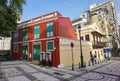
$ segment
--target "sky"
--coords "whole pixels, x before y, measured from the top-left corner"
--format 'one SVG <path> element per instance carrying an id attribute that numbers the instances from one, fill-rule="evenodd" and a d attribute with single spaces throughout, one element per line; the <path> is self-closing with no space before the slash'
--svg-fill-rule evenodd
<path id="1" fill-rule="evenodd" d="M 85 11 L 90 10 L 89 7 L 90 5 L 94 3 L 98 4 L 103 3 L 111 0 L 26 0 L 26 5 L 23 5 L 23 12 L 22 16 L 21 21 L 25 21 L 36 17 L 41 16 L 48 13 L 56 11 L 59 11 L 63 16 L 68 17 L 72 20 L 73 19 L 79 17 L 81 13 L 83 13 Z M 115 13 L 116 11 L 117 20 L 120 26 L 120 0 L 113 0 L 115 5 L 115 11 L 116 9 Z"/>

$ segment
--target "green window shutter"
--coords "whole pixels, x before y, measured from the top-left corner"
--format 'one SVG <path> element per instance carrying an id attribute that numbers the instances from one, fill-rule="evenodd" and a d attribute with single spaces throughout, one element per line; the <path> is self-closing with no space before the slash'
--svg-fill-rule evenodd
<path id="1" fill-rule="evenodd" d="M 34 39 L 38 39 L 40 36 L 40 27 L 39 26 L 35 26 L 34 29 Z"/>
<path id="2" fill-rule="evenodd" d="M 14 46 L 14 52 L 18 52 L 18 45 L 16 43 Z"/>
<path id="3" fill-rule="evenodd" d="M 23 40 L 25 40 L 25 31 L 24 29 L 23 36 Z"/>
<path id="4" fill-rule="evenodd" d="M 26 40 L 28 40 L 28 29 L 26 29 Z"/>
<path id="5" fill-rule="evenodd" d="M 28 29 L 24 29 L 23 36 L 23 40 L 28 40 Z"/>
<path id="6" fill-rule="evenodd" d="M 53 50 L 54 49 L 54 45 L 52 41 L 48 42 L 47 43 L 47 50 Z"/>
<path id="7" fill-rule="evenodd" d="M 18 32 L 15 32 L 14 35 L 14 41 L 18 41 Z"/>

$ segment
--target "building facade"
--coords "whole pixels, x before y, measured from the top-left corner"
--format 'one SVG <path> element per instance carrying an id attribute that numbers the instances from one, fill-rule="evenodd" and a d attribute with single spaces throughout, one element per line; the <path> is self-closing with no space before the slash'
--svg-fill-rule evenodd
<path id="1" fill-rule="evenodd" d="M 113 1 L 110 1 L 108 2 L 97 5 L 93 4 L 95 5 L 90 6 L 91 23 L 96 23 L 98 25 L 99 29 L 103 35 L 104 34 L 106 37 L 106 41 L 107 39 L 106 43 L 107 47 L 104 48 L 104 52 L 109 54 L 111 51 L 112 48 L 114 53 L 114 49 L 117 48 L 118 44 L 118 39 L 117 41 L 118 36 L 117 38 L 118 32 L 117 33 L 118 29 L 118 26 L 116 16 L 115 9 Z M 112 56 L 114 56 L 113 53 Z"/>
<path id="2" fill-rule="evenodd" d="M 9 37 L 0 37 L 0 55 L 2 55 L 9 54 L 11 49 L 11 38 Z"/>
<path id="3" fill-rule="evenodd" d="M 23 22 L 19 24 L 17 30 L 13 32 L 12 39 L 12 57 L 18 59 L 27 60 L 31 62 L 35 61 L 39 61 L 40 64 L 45 65 L 57 67 L 62 64 L 65 66 L 71 66 L 72 62 L 71 48 L 70 45 L 71 42 L 75 43 L 74 52 L 73 58 L 75 59 L 74 62 L 76 66 L 80 61 L 80 52 L 79 48 L 80 48 L 79 44 L 79 40 L 77 40 L 77 35 L 74 31 L 74 29 L 69 18 L 67 17 L 63 17 L 60 13 L 56 11 L 36 18 L 34 18 L 30 20 Z M 84 53 L 84 62 L 87 62 L 87 64 L 90 60 L 90 55 L 85 51 L 87 53 Z M 88 42 L 84 42 L 83 47 L 84 48 L 90 51 L 90 49 L 87 43 Z"/>
<path id="4" fill-rule="evenodd" d="M 92 24 L 96 24 L 97 28 L 96 30 L 100 30 L 98 31 L 100 32 L 96 31 L 101 34 L 99 34 L 95 33 L 91 35 L 93 35 L 95 39 L 103 41 L 105 42 L 101 42 L 105 44 L 104 45 L 102 48 L 104 52 L 107 56 L 109 56 L 111 52 L 111 50 L 113 47 L 112 42 L 113 44 L 112 40 L 113 40 L 115 36 L 117 39 L 117 28 L 118 30 L 117 26 L 118 28 L 115 12 L 114 5 L 112 1 L 108 1 L 110 2 L 103 3 L 98 5 L 94 4 L 90 6 L 90 10 L 83 13 L 82 13 L 80 17 L 73 20 L 72 19 L 72 23 L 75 29 L 75 31 L 79 24 L 80 26 L 81 24 L 81 28 L 83 28 L 87 26 L 88 30 L 90 26 L 93 26 L 94 29 L 94 25 Z M 94 49 L 101 49 L 101 46 L 100 48 L 97 46 L 101 44 L 102 45 L 100 41 L 96 41 L 96 45 L 94 45 Z"/>
<path id="5" fill-rule="evenodd" d="M 78 19 L 79 20 L 82 18 L 79 18 L 75 19 L 72 21 L 73 25 L 75 28 L 75 30 L 77 34 L 77 39 L 81 39 L 83 41 L 87 41 L 89 43 L 90 49 L 91 50 L 86 50 L 90 56 L 90 59 L 93 58 L 97 61 L 95 62 L 99 62 L 104 60 L 104 47 L 106 47 L 106 46 L 105 42 L 106 44 L 105 36 L 106 35 L 104 35 L 100 32 L 99 27 L 95 24 L 97 23 L 89 24 L 82 24 L 83 22 L 80 21 L 78 23 Z M 79 32 L 77 27 L 78 27 L 80 24 L 81 26 L 82 23 L 81 29 L 81 36 L 80 37 L 82 38 L 79 38 Z M 86 23 L 88 22 L 84 22 L 84 23 Z M 85 51 L 84 49 L 83 51 Z"/>

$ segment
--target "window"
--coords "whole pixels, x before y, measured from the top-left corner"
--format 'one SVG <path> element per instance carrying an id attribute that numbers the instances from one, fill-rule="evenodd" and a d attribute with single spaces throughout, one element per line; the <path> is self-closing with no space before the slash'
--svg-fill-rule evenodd
<path id="1" fill-rule="evenodd" d="M 47 44 L 47 50 L 53 50 L 54 48 L 54 42 L 52 41 L 48 41 Z"/>
<path id="2" fill-rule="evenodd" d="M 85 35 L 85 37 L 86 41 L 90 41 L 89 35 Z"/>
<path id="3" fill-rule="evenodd" d="M 81 40 L 84 40 L 83 36 L 81 36 Z"/>
<path id="4" fill-rule="evenodd" d="M 101 51 L 101 57 L 103 54 L 102 49 Z"/>
<path id="5" fill-rule="evenodd" d="M 23 36 L 23 40 L 28 40 L 28 29 L 24 29 Z"/>
<path id="6" fill-rule="evenodd" d="M 18 45 L 16 44 L 14 44 L 14 52 L 18 52 Z"/>
<path id="7" fill-rule="evenodd" d="M 40 38 L 40 27 L 39 26 L 35 26 L 34 29 L 34 39 L 36 39 Z"/>
<path id="8" fill-rule="evenodd" d="M 47 37 L 53 37 L 54 32 L 53 29 L 53 23 L 47 23 L 46 29 L 47 33 Z"/>
<path id="9" fill-rule="evenodd" d="M 14 40 L 15 42 L 18 41 L 18 32 L 15 32 L 14 35 Z"/>

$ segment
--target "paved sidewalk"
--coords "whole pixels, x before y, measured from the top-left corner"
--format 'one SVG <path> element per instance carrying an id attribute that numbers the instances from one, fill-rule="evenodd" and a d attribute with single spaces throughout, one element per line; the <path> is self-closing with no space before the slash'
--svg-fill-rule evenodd
<path id="1" fill-rule="evenodd" d="M 78 69 L 77 65 L 76 67 L 75 65 L 75 71 L 73 71 L 72 72 L 71 67 L 67 67 L 67 68 L 60 69 L 53 67 L 48 67 L 38 66 L 28 62 L 18 61 L 2 62 L 1 65 L 1 70 L 3 74 L 3 78 L 1 79 L 0 80 L 1 81 L 120 81 L 120 61 L 115 61 L 111 60 L 111 61 L 100 63 L 102 64 L 98 64 L 91 66 L 87 66 L 86 68 Z"/>

